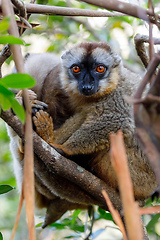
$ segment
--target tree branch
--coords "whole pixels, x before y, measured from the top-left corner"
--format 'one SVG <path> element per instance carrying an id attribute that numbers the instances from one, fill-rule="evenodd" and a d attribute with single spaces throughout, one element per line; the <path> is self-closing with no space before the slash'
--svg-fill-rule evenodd
<path id="1" fill-rule="evenodd" d="M 24 18 L 28 17 L 27 16 L 26 10 L 24 2 L 17 0 L 11 0 L 11 1 L 14 5 L 19 11 L 20 16 L 22 16 Z"/>
<path id="2" fill-rule="evenodd" d="M 42 139 L 33 131 L 33 141 L 34 153 L 40 158 L 50 171 L 57 174 L 73 183 L 77 185 L 86 192 L 98 200 L 100 205 L 107 209 L 106 203 L 104 198 L 102 194 L 102 190 L 105 190 L 108 194 L 115 208 L 120 211 L 121 207 L 121 202 L 118 194 L 115 189 L 112 188 L 91 173 L 79 166 L 74 162 L 66 158 L 61 155 L 52 147 L 48 144 Z M 1 117 L 8 125 L 12 127 L 15 132 L 24 140 L 24 135 L 22 129 L 22 125 L 18 118 L 10 111 L 5 111 L 7 112 L 2 111 Z"/>
<path id="3" fill-rule="evenodd" d="M 160 120 L 159 122 L 160 116 L 160 85 L 159 81 L 160 77 L 160 68 L 157 74 L 154 78 L 148 93 L 144 99 L 141 98 L 145 88 L 146 84 L 151 80 L 154 73 L 157 67 L 160 63 L 160 52 L 156 54 L 155 53 L 148 67 L 148 69 L 135 95 L 134 96 L 135 100 L 141 100 L 134 103 L 134 115 L 136 127 L 136 132 L 141 144 L 143 151 L 147 155 L 156 176 L 157 182 L 160 187 L 160 160 L 159 162 L 160 156 L 160 137 L 159 133 L 160 127 Z"/>
<path id="4" fill-rule="evenodd" d="M 119 188 L 122 201 L 124 214 L 124 218 L 127 230 L 129 240 L 133 240 L 137 239 L 142 240 L 143 238 L 143 230 L 141 224 L 141 218 L 140 218 L 138 202 L 135 202 L 133 186 L 129 170 L 128 161 L 125 148 L 122 131 L 119 130 L 116 134 L 114 133 L 111 134 L 111 157 L 112 161 L 111 162 L 114 169 L 115 170 L 118 181 Z"/>
<path id="5" fill-rule="evenodd" d="M 122 14 L 116 13 L 107 12 L 94 10 L 81 9 L 65 7 L 50 6 L 46 5 L 34 4 L 27 4 L 27 3 L 25 4 L 27 12 L 33 14 L 52 14 L 56 15 L 71 16 L 76 16 L 101 17 L 111 17 L 122 16 Z"/>
<path id="6" fill-rule="evenodd" d="M 110 10 L 120 12 L 128 15 L 131 16 L 142 19 L 148 22 L 151 22 L 155 24 L 159 27 L 160 27 L 160 23 L 157 22 L 157 19 L 160 19 L 160 17 L 158 14 L 154 15 L 153 12 L 132 4 L 120 1 L 114 0 L 98 0 L 100 1 L 94 0 L 79 0 L 93 5 Z"/>
<path id="7" fill-rule="evenodd" d="M 118 13 L 114 13 L 107 11 L 99 11 L 95 10 L 81 9 L 65 7 L 59 7 L 55 6 L 43 5 L 37 4 L 25 3 L 24 5 L 27 11 L 27 14 L 42 14 L 53 15 L 70 16 L 78 16 L 95 17 L 115 17 L 124 16 L 124 14 Z M 17 12 L 16 8 L 15 11 L 16 12 Z"/>
<path id="8" fill-rule="evenodd" d="M 146 35 L 136 34 L 134 38 L 134 40 L 136 48 L 137 53 L 140 58 L 142 62 L 146 69 L 148 67 L 149 59 L 148 54 L 147 56 L 146 48 L 144 44 L 144 43 L 148 43 L 150 42 L 149 38 L 150 37 Z M 153 43 L 154 45 L 159 44 L 160 44 L 160 39 L 154 38 L 153 39 Z"/>

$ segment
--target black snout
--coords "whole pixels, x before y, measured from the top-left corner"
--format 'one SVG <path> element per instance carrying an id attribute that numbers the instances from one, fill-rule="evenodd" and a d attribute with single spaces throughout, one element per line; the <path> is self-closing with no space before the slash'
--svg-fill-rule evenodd
<path id="1" fill-rule="evenodd" d="M 94 86 L 88 85 L 84 85 L 81 90 L 81 93 L 86 96 L 89 96 L 95 93 L 94 90 Z"/>
<path id="2" fill-rule="evenodd" d="M 80 79 L 79 77 L 78 84 L 78 86 L 79 92 L 85 96 L 90 96 L 96 93 L 98 90 L 99 81 L 95 78 L 92 76 L 91 75 L 91 74 L 87 72 L 87 74 L 86 72 L 83 76 L 82 74 Z"/>

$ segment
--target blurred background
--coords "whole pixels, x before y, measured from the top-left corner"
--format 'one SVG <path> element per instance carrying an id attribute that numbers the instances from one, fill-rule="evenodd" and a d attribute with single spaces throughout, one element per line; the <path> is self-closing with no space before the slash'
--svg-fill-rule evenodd
<path id="1" fill-rule="evenodd" d="M 107 41 L 112 47 L 123 59 L 125 65 L 143 76 L 145 70 L 141 62 L 136 53 L 134 45 L 134 36 L 138 33 L 148 35 L 148 24 L 141 20 L 131 17 L 124 16 L 122 17 L 112 17 L 108 18 L 104 17 L 73 17 L 53 16 L 36 14 L 31 16 L 29 22 L 40 24 L 32 30 L 26 30 L 22 38 L 28 45 L 22 47 L 23 54 L 30 52 L 34 53 L 47 52 L 54 52 L 60 56 L 65 49 L 70 48 L 73 44 L 85 41 Z M 42 231 L 39 224 L 43 221 L 43 213 L 38 213 L 36 217 L 36 225 L 37 239 L 50 240 L 54 239 L 58 240 L 65 239 L 83 239 L 110 240 L 114 239 L 121 240 L 122 236 L 116 225 L 113 223 L 111 215 L 102 210 L 97 208 L 95 212 L 95 221 L 93 229 L 93 234 L 88 238 L 86 237 L 89 231 L 91 221 L 86 212 L 77 210 L 66 214 L 62 219 L 48 228 Z M 10 238 L 16 215 L 19 200 L 19 196 L 14 177 L 12 162 L 12 158 L 9 149 L 9 139 L 7 135 L 4 122 L 0 119 L 0 184 L 8 184 L 16 188 L 5 194 L 0 195 L 0 230 L 5 240 Z M 78 1 L 70 0 L 63 1 L 53 0 L 38 0 L 37 3 L 63 7 L 71 7 L 83 9 L 101 10 L 96 7 Z M 145 216 L 145 222 L 151 239 L 155 240 L 160 238 L 160 223 L 159 221 L 160 213 L 152 216 Z M 23 209 L 15 240 L 27 240 L 28 236 L 25 217 L 25 211 Z M 3 76 L 7 74 L 11 73 L 14 64 L 11 56 L 3 66 L 2 70 Z M 127 2 L 141 6 L 146 8 L 148 3 L 144 0 L 130 0 L 125 2 Z M 160 4 L 159 0 L 153 0 L 155 12 L 160 13 Z M 153 37 L 160 37 L 160 33 L 155 25 L 153 28 Z M 157 51 L 159 47 L 155 45 L 155 51 Z M 0 45 L 1 51 L 4 45 Z M 146 203 L 151 204 L 150 200 Z M 30 2 L 26 0 L 25 2 Z"/>

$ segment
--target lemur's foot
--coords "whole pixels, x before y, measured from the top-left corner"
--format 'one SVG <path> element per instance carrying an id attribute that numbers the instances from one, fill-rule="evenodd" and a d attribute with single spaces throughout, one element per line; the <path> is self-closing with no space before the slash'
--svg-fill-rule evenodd
<path id="1" fill-rule="evenodd" d="M 33 118 L 33 121 L 35 125 L 37 134 L 44 140 L 48 143 L 53 143 L 53 123 L 52 119 L 47 112 L 46 112 L 42 110 L 40 110 L 40 112 L 39 110 Z"/>

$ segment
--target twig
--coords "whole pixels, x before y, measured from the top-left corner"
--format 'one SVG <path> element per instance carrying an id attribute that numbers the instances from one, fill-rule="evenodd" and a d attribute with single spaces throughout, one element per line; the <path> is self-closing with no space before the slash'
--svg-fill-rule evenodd
<path id="1" fill-rule="evenodd" d="M 24 18 L 28 17 L 27 16 L 27 15 L 24 2 L 19 0 L 11 0 L 11 1 L 18 10 L 19 11 L 19 15 L 23 17 Z"/>
<path id="2" fill-rule="evenodd" d="M 137 53 L 145 67 L 146 69 L 147 67 L 149 62 L 149 58 L 146 51 L 146 46 L 145 48 L 144 42 L 146 42 L 146 37 L 147 39 L 147 43 L 149 40 L 148 36 L 144 36 L 139 34 L 136 34 L 134 38 L 135 45 Z"/>
<path id="3" fill-rule="evenodd" d="M 149 160 L 155 174 L 158 185 L 160 186 L 160 150 L 159 152 L 160 146 L 160 137 L 159 133 L 160 125 L 159 118 L 160 120 L 160 81 L 159 83 L 160 75 L 160 69 L 159 69 L 157 74 L 154 78 L 148 93 L 143 101 L 142 100 L 141 98 L 144 91 L 146 85 L 151 79 L 157 67 L 160 63 L 160 52 L 158 52 L 158 53 L 154 55 L 148 67 L 148 69 L 142 81 L 140 86 L 137 91 L 134 97 L 135 97 L 136 101 L 137 99 L 141 100 L 141 104 L 134 104 L 134 116 L 135 120 L 137 137 L 138 137 L 144 152 L 147 156 Z"/>
<path id="4" fill-rule="evenodd" d="M 158 25 L 158 28 L 160 24 L 159 23 L 157 24 L 157 22 L 154 17 L 152 12 L 149 10 L 147 10 L 138 6 L 130 4 L 130 3 L 114 0 L 99 0 L 101 1 L 93 0 L 79 0 L 102 8 L 106 8 L 104 9 L 120 12 L 126 14 L 129 16 L 131 16 L 142 19 L 148 22 L 152 22 L 153 23 Z M 159 19 L 160 17 L 157 15 L 155 16 Z"/>
<path id="5" fill-rule="evenodd" d="M 152 33 L 153 25 L 150 21 L 149 24 L 149 60 L 150 62 L 152 58 L 154 53 L 153 38 Z M 152 0 L 148 0 L 148 5 L 150 10 L 153 14 L 155 16 L 154 8 L 153 5 Z"/>
<path id="6" fill-rule="evenodd" d="M 136 34 L 134 38 L 135 45 L 137 53 L 145 67 L 146 68 L 148 67 L 149 59 L 149 57 L 148 57 L 144 43 L 149 43 L 150 39 L 149 41 L 149 36 L 146 35 Z M 160 44 L 160 39 L 154 38 L 153 39 L 153 43 L 154 45 L 159 44 Z"/>
<path id="7" fill-rule="evenodd" d="M 14 240 L 14 238 L 16 231 L 19 221 L 20 215 L 22 209 L 24 197 L 23 194 L 23 192 L 21 192 L 21 196 L 20 197 L 18 209 L 15 222 L 14 226 L 12 230 L 11 239 L 9 240 Z"/>
<path id="8" fill-rule="evenodd" d="M 20 16 L 20 20 L 24 23 L 25 23 L 25 25 L 29 27 L 31 29 L 32 29 L 32 25 L 24 18 Z"/>
<path id="9" fill-rule="evenodd" d="M 143 215 L 152 214 L 156 213 L 160 213 L 160 205 L 156 205 L 158 206 L 148 207 L 144 207 L 139 209 L 140 214 Z"/>
<path id="10" fill-rule="evenodd" d="M 160 62 L 160 54 L 155 54 L 150 63 L 148 67 L 148 69 L 138 89 L 137 90 L 137 91 L 134 96 L 135 99 L 140 99 L 147 83 L 150 81 L 150 77 L 151 78 Z M 136 104 L 134 107 L 134 114 L 136 114 L 138 106 Z"/>
<path id="11" fill-rule="evenodd" d="M 31 108 L 30 104 L 29 103 L 29 99 L 27 90 L 23 90 L 24 101 L 26 109 L 25 135 L 24 154 L 24 177 L 22 191 L 24 190 L 24 194 L 26 211 L 27 221 L 30 239 L 35 240 L 34 217 L 34 175 L 33 168 L 34 170 L 33 159 L 33 148 L 32 129 Z M 10 23 L 9 32 L 12 35 L 16 37 L 20 37 L 19 36 L 17 25 L 14 17 L 14 13 L 10 0 L 2 0 L 2 8 L 4 16 L 9 16 L 11 19 Z M 13 53 L 13 57 L 15 62 L 16 68 L 18 72 L 24 73 L 24 64 L 23 57 L 21 51 L 21 49 L 19 45 L 11 45 L 11 48 Z"/>
<path id="12" fill-rule="evenodd" d="M 118 180 L 119 187 L 121 199 L 122 201 L 124 213 L 124 217 L 127 230 L 127 233 L 130 240 L 136 240 L 134 239 L 142 240 L 143 238 L 143 230 L 141 225 L 141 221 L 139 211 L 138 203 L 135 202 L 134 195 L 133 187 L 131 179 L 129 172 L 128 162 L 125 150 L 125 144 L 124 146 L 123 136 L 121 131 L 117 131 L 119 132 L 116 134 L 112 134 L 110 135 L 111 141 L 111 156 L 112 160 L 111 162 L 114 169 L 116 173 Z"/>
<path id="13" fill-rule="evenodd" d="M 127 240 L 127 236 L 125 230 L 124 225 L 120 216 L 119 212 L 115 209 L 114 208 L 111 201 L 110 200 L 108 195 L 103 189 L 102 193 L 105 199 L 110 212 L 111 213 L 113 218 L 115 222 L 119 227 L 123 235 L 123 239 L 126 240 Z"/>
<path id="14" fill-rule="evenodd" d="M 50 6 L 37 4 L 32 4 L 26 3 L 25 6 L 28 14 L 48 14 L 66 16 L 78 16 L 95 17 L 118 17 L 123 15 L 119 13 L 112 13 L 108 11 L 107 12 L 103 11 L 89 10 L 85 9 L 81 9 L 65 7 Z"/>

